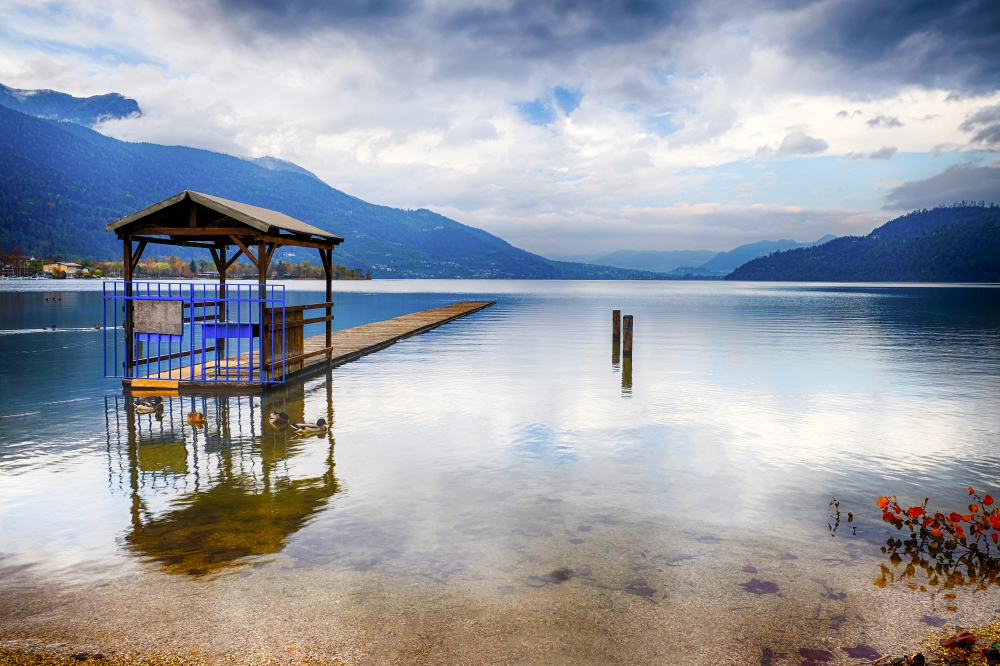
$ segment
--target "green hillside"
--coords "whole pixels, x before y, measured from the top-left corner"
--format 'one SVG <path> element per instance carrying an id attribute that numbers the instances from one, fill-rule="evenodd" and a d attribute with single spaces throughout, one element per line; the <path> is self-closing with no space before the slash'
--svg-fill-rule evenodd
<path id="1" fill-rule="evenodd" d="M 118 259 L 122 248 L 113 234 L 104 231 L 104 224 L 186 189 L 198 191 L 277 210 L 345 237 L 346 241 L 337 251 L 335 260 L 352 268 L 371 269 L 376 277 L 439 277 L 607 279 L 613 271 L 576 264 L 559 267 L 546 259 L 517 248 L 485 231 L 470 227 L 427 210 L 404 210 L 371 204 L 330 187 L 311 174 L 281 161 L 257 163 L 218 153 L 184 147 L 118 141 L 76 124 L 40 119 L 0 106 L 0 242 L 7 251 L 17 246 L 30 255 L 49 256 L 57 253 L 73 258 Z M 306 258 L 316 264 L 315 254 L 296 248 L 280 250 L 275 257 L 296 263 Z M 614 277 L 640 279 L 664 277 L 653 273 L 613 269 Z"/>
<path id="2" fill-rule="evenodd" d="M 952 206 L 918 211 L 890 221 L 863 237 L 848 236 L 835 239 L 816 247 L 779 252 L 750 261 L 727 276 L 728 280 L 854 282 L 1000 282 L 1000 207 L 993 204 L 963 202 Z"/>

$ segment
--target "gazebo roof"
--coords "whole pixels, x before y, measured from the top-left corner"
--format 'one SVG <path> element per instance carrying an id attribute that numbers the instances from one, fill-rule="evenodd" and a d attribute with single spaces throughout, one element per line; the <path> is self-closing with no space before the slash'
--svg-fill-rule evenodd
<path id="1" fill-rule="evenodd" d="M 172 237 L 169 244 L 199 246 L 201 241 L 218 244 L 232 244 L 235 239 L 247 240 L 251 237 L 257 240 L 282 245 L 293 245 L 322 248 L 332 247 L 342 242 L 343 238 L 279 212 L 198 192 L 187 190 L 108 224 L 106 230 L 116 232 L 119 237 L 142 235 Z M 161 240 L 146 239 L 152 242 L 165 242 Z"/>

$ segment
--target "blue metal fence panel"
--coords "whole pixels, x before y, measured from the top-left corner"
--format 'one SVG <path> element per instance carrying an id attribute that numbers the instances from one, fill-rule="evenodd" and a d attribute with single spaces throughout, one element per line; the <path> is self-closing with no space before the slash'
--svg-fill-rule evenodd
<path id="1" fill-rule="evenodd" d="M 284 287 L 280 285 L 193 283 L 108 281 L 103 284 L 104 363 L 105 376 L 111 378 L 175 379 L 184 381 L 276 383 L 285 373 Z M 181 316 L 181 335 L 159 331 L 133 331 L 130 340 L 124 326 L 128 316 L 140 301 L 178 302 Z M 132 366 L 127 368 L 127 345 L 132 345 Z M 270 326 L 270 322 L 282 322 L 281 326 Z"/>

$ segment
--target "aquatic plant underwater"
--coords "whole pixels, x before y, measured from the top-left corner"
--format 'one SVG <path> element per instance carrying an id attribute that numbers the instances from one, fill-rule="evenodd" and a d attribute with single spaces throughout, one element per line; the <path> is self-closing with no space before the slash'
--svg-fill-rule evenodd
<path id="1" fill-rule="evenodd" d="M 1000 572 L 1000 559 L 993 554 L 1000 538 L 1000 506 L 994 507 L 994 500 L 988 493 L 981 498 L 971 487 L 967 489 L 974 501 L 968 505 L 968 512 L 932 513 L 927 510 L 928 498 L 922 504 L 903 509 L 896 497 L 880 496 L 875 503 L 883 511 L 882 520 L 899 531 L 907 530 L 910 535 L 906 539 L 890 536 L 881 550 L 888 555 L 893 568 L 897 568 L 906 560 L 906 567 L 900 575 L 885 566 L 881 564 L 882 576 L 874 581 L 876 586 L 884 587 L 890 580 L 915 578 L 917 568 L 922 569 L 927 577 L 925 584 L 907 583 L 912 588 L 927 591 L 928 586 L 948 589 L 960 586 L 975 586 L 974 590 L 984 590 L 997 583 Z"/>

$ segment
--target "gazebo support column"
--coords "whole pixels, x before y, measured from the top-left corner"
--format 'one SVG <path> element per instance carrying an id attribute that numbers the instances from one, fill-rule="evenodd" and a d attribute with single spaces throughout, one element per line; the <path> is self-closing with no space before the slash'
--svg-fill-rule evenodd
<path id="1" fill-rule="evenodd" d="M 218 301 L 216 307 L 215 320 L 217 323 L 228 319 L 227 304 L 225 300 L 226 296 L 226 275 L 228 267 L 232 262 L 227 262 L 226 258 L 227 254 L 227 245 L 221 244 L 217 250 L 214 249 L 210 250 L 219 275 L 220 284 L 218 292 L 219 298 L 224 300 Z M 225 358 L 225 339 L 215 339 L 215 346 L 217 358 Z M 203 340 L 203 345 L 208 343 Z"/>
<path id="2" fill-rule="evenodd" d="M 332 313 L 332 309 L 329 305 L 332 301 L 332 249 L 320 249 L 319 251 L 325 274 L 325 283 L 326 289 L 325 293 L 327 306 L 325 312 L 327 319 L 325 323 L 325 347 L 330 348 L 332 344 L 332 323 L 331 319 Z M 332 358 L 332 354 L 328 352 L 327 356 L 328 360 Z"/>
<path id="3" fill-rule="evenodd" d="M 123 261 L 123 269 L 126 295 L 124 323 L 124 327 L 126 342 L 126 368 L 125 375 L 130 377 L 134 366 L 133 325 L 133 305 L 131 299 L 133 295 L 133 287 L 132 283 L 135 270 L 146 246 L 146 241 L 140 241 L 138 247 L 133 251 L 131 236 L 127 235 L 123 239 L 124 256 Z"/>
<path id="4" fill-rule="evenodd" d="M 132 306 L 131 298 L 133 294 L 132 282 L 133 278 L 132 263 L 132 243 L 131 236 L 125 236 L 123 244 L 124 251 L 123 264 L 126 297 L 124 319 L 124 328 L 126 344 L 125 361 L 125 377 L 131 377 L 133 365 L 133 339 Z"/>

